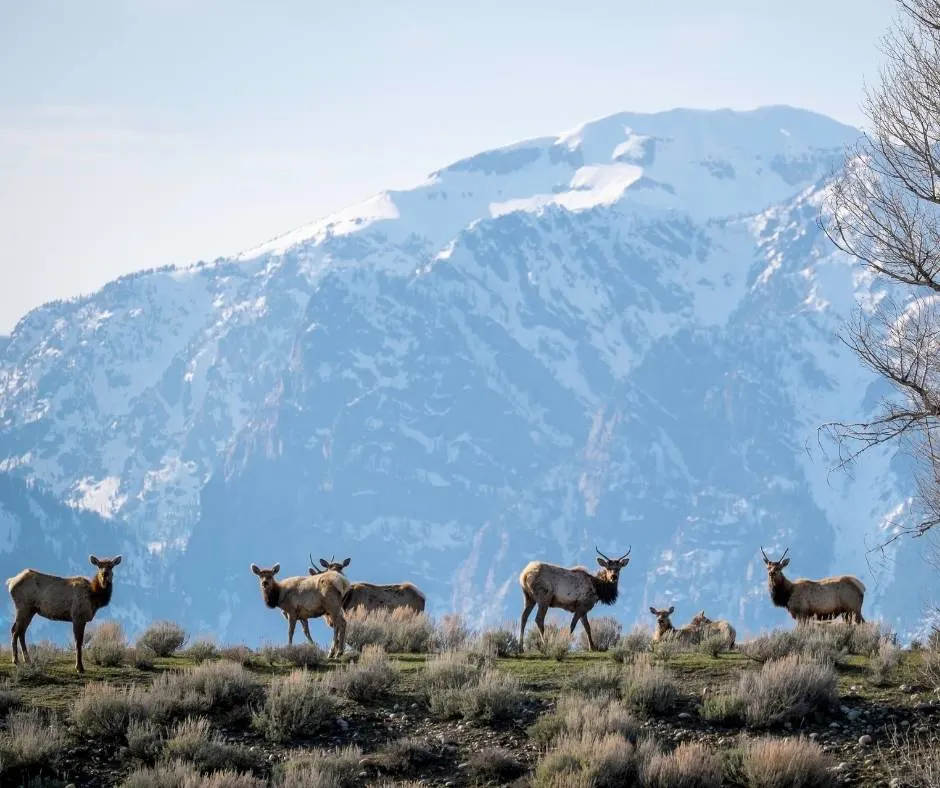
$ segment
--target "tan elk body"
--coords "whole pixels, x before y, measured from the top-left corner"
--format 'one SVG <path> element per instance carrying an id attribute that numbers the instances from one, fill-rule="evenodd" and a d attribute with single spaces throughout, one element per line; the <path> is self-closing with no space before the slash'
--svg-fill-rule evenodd
<path id="1" fill-rule="evenodd" d="M 278 563 L 269 569 L 262 569 L 251 563 L 251 571 L 258 576 L 263 599 L 268 607 L 281 610 L 288 622 L 288 643 L 292 644 L 297 622 L 300 622 L 305 636 L 310 643 L 314 643 L 309 631 L 308 619 L 324 616 L 334 632 L 329 657 L 336 657 L 342 654 L 345 647 L 346 622 L 342 607 L 342 598 L 350 582 L 340 573 L 330 570 L 315 575 L 295 576 L 277 580 L 276 576 L 281 567 Z"/>
<path id="2" fill-rule="evenodd" d="M 82 654 L 86 625 L 93 620 L 97 611 L 110 603 L 113 589 L 113 569 L 121 563 L 122 556 L 118 555 L 112 559 L 99 559 L 91 554 L 88 561 L 98 569 L 91 579 L 82 576 L 64 577 L 48 574 L 32 569 L 26 569 L 5 582 L 15 607 L 15 619 L 11 629 L 12 641 L 13 663 L 19 664 L 19 646 L 22 647 L 24 660 L 29 663 L 29 655 L 25 638 L 26 631 L 35 615 L 55 621 L 72 623 L 76 650 L 76 671 L 84 673 Z"/>
<path id="3" fill-rule="evenodd" d="M 671 621 L 671 615 L 675 610 L 674 605 L 667 609 L 656 609 L 650 605 L 649 610 L 658 620 L 652 636 L 653 642 L 662 642 L 671 641 L 686 645 L 693 645 L 699 643 L 702 638 L 702 628 L 691 623 L 679 628 L 675 628 Z"/>
<path id="4" fill-rule="evenodd" d="M 718 637 L 722 639 L 727 649 L 733 650 L 736 640 L 736 631 L 733 625 L 729 622 L 725 620 L 713 620 L 707 617 L 703 609 L 690 621 L 690 626 L 696 627 L 702 629 L 702 638 L 714 637 Z"/>
<path id="5" fill-rule="evenodd" d="M 786 556 L 788 547 L 779 561 L 772 561 L 761 548 L 768 575 L 768 589 L 774 606 L 785 608 L 794 620 L 802 624 L 814 619 L 827 620 L 842 615 L 846 621 L 863 624 L 862 608 L 866 586 L 857 578 L 848 574 L 824 578 L 820 580 L 800 579 L 791 581 L 784 576 L 783 569 L 789 565 L 790 560 Z"/>
<path id="6" fill-rule="evenodd" d="M 539 561 L 531 561 L 520 573 L 519 580 L 524 596 L 524 607 L 521 618 L 520 635 L 520 652 L 524 647 L 524 633 L 528 618 L 534 608 L 538 606 L 535 621 L 540 633 L 544 638 L 544 620 L 549 608 L 558 608 L 574 614 L 569 628 L 572 633 L 580 619 L 588 639 L 590 651 L 596 650 L 587 616 L 598 602 L 609 606 L 616 601 L 618 594 L 619 573 L 629 562 L 629 551 L 618 559 L 611 559 L 595 548 L 601 570 L 594 576 L 583 567 L 566 568 L 556 565 Z"/>
<path id="7" fill-rule="evenodd" d="M 417 613 L 421 613 L 425 610 L 426 600 L 425 595 L 413 584 L 409 582 L 382 585 L 360 582 L 351 584 L 343 599 L 344 610 L 349 611 L 359 608 L 369 612 L 385 609 L 393 610 L 398 609 L 410 609 Z"/>

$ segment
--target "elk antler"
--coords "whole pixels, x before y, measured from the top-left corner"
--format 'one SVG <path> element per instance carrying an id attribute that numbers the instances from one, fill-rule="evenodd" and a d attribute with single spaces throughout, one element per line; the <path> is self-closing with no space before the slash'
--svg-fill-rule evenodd
<path id="1" fill-rule="evenodd" d="M 781 557 L 780 560 L 781 562 L 785 558 L 790 548 L 788 546 Z"/>
<path id="2" fill-rule="evenodd" d="M 760 549 L 766 563 L 772 563 L 771 559 L 769 559 L 769 558 L 763 549 L 762 545 Z"/>
<path id="3" fill-rule="evenodd" d="M 314 559 L 312 557 L 312 553 L 309 553 L 308 555 L 310 563 L 310 568 L 315 571 L 313 572 L 318 574 L 320 572 L 319 571 L 315 565 Z"/>
<path id="4" fill-rule="evenodd" d="M 632 545 L 631 545 L 627 552 L 618 559 L 619 561 L 623 561 L 627 556 L 629 556 L 632 550 Z"/>
<path id="5" fill-rule="evenodd" d="M 612 560 L 610 559 L 598 549 L 595 544 L 595 549 L 598 554 L 603 558 L 608 561 Z"/>

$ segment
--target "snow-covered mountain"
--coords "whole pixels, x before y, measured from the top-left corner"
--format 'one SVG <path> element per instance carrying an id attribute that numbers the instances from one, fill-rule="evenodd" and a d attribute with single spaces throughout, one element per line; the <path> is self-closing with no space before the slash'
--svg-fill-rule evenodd
<path id="1" fill-rule="evenodd" d="M 305 573 L 308 553 L 351 556 L 350 577 L 382 582 L 410 579 L 428 591 L 432 612 L 454 610 L 491 623 L 519 613 L 518 571 L 530 558 L 594 565 L 594 544 L 606 553 L 634 551 L 612 613 L 626 623 L 648 619 L 647 606 L 675 604 L 681 621 L 700 609 L 734 620 L 744 632 L 789 620 L 768 601 L 759 547 L 778 553 L 789 544 L 795 575 L 856 572 L 869 586 L 865 609 L 910 631 L 921 617 L 926 574 L 913 547 L 897 545 L 888 568 L 873 576 L 865 553 L 914 494 L 908 471 L 888 448 L 865 456 L 852 475 L 832 474 L 817 444 L 817 427 L 827 420 L 859 418 L 872 408 L 880 389 L 835 335 L 857 301 L 878 297 L 873 285 L 819 233 L 815 221 L 826 185 L 858 131 L 806 110 L 770 106 L 750 112 L 681 110 L 607 117 L 566 133 L 479 154 L 435 172 L 415 188 L 380 195 L 231 259 L 127 275 L 88 297 L 49 304 L 26 315 L 0 350 L 0 470 L 40 486 L 70 507 L 94 511 L 141 548 L 134 568 L 141 585 L 162 589 L 150 609 L 229 639 L 283 638 L 283 619 L 264 608 L 248 564 L 280 562 L 286 573 Z"/>

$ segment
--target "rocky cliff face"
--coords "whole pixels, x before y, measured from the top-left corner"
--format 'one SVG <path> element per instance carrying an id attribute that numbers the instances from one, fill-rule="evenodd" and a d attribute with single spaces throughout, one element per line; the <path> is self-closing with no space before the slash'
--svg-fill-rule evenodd
<path id="1" fill-rule="evenodd" d="M 648 604 L 675 604 L 681 620 L 700 609 L 735 620 L 746 631 L 787 621 L 768 601 L 759 551 L 790 547 L 795 575 L 855 572 L 869 588 L 865 609 L 910 630 L 923 612 L 916 554 L 906 548 L 875 577 L 864 553 L 914 492 L 905 467 L 887 450 L 866 457 L 852 475 L 832 475 L 815 439 L 821 422 L 863 416 L 875 403 L 873 380 L 835 336 L 854 305 L 879 295 L 815 228 L 821 195 L 856 131 L 809 112 L 778 107 L 743 113 L 682 111 L 607 117 L 560 136 L 529 141 L 452 164 L 409 191 L 387 193 L 232 259 L 123 277 L 88 298 L 48 305 L 24 317 L 0 352 L 0 470 L 38 483 L 69 506 L 94 511 L 160 559 L 160 572 L 139 570 L 165 590 L 151 608 L 228 639 L 283 638 L 283 620 L 264 608 L 248 564 L 280 562 L 289 574 L 306 572 L 307 553 L 351 555 L 350 577 L 381 582 L 411 579 L 427 591 L 432 612 L 455 610 L 491 623 L 519 613 L 518 571 L 530 558 L 593 565 L 594 544 L 607 554 L 634 549 L 613 614 L 626 623 L 643 619 Z"/>

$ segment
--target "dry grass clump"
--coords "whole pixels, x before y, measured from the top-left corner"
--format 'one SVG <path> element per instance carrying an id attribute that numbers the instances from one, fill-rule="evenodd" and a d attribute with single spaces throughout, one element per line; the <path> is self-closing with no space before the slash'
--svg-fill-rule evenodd
<path id="1" fill-rule="evenodd" d="M 817 710 L 823 710 L 838 701 L 837 677 L 831 665 L 816 662 L 793 655 L 766 662 L 759 671 L 748 671 L 741 676 L 736 693 L 743 707 L 744 718 L 750 726 L 767 726 L 800 719 Z"/>
<path id="2" fill-rule="evenodd" d="M 653 664 L 649 656 L 638 656 L 632 664 L 624 667 L 621 694 L 625 703 L 635 710 L 647 714 L 663 715 L 672 711 L 679 695 L 679 685 L 675 678 L 662 666 Z"/>
<path id="3" fill-rule="evenodd" d="M 519 650 L 519 640 L 510 626 L 505 625 L 492 630 L 484 631 L 479 637 L 476 649 L 485 654 L 500 658 L 508 657 L 517 654 Z"/>
<path id="4" fill-rule="evenodd" d="M 542 636 L 537 627 L 530 628 L 525 635 L 525 649 L 531 653 L 536 652 L 544 656 L 560 661 L 568 656 L 572 647 L 573 638 L 568 625 L 545 623 L 544 628 L 544 636 Z"/>
<path id="5" fill-rule="evenodd" d="M 20 693 L 11 683 L 9 679 L 0 680 L 0 715 L 4 715 L 21 703 L 21 697 Z"/>
<path id="6" fill-rule="evenodd" d="M 457 651 L 467 649 L 473 637 L 473 631 L 465 622 L 462 616 L 455 614 L 447 614 L 442 617 L 435 636 L 435 648 L 439 651 Z"/>
<path id="7" fill-rule="evenodd" d="M 398 774 L 407 773 L 428 763 L 436 758 L 434 752 L 427 742 L 415 737 L 406 737 L 391 741 L 367 758 L 368 763 L 387 773 Z"/>
<path id="8" fill-rule="evenodd" d="M 246 773 L 241 773 L 228 769 L 218 771 L 208 775 L 203 775 L 191 765 L 179 761 L 150 768 L 141 768 L 131 773 L 121 785 L 121 788 L 265 788 L 266 782 Z"/>
<path id="9" fill-rule="evenodd" d="M 91 739 L 118 742 L 123 740 L 131 722 L 145 716 L 144 693 L 137 688 L 118 687 L 105 682 L 90 682 L 83 687 L 79 697 L 72 702 L 70 710 L 71 722 L 80 736 Z"/>
<path id="10" fill-rule="evenodd" d="M 782 658 L 801 651 L 801 642 L 796 632 L 788 630 L 780 630 L 760 635 L 748 641 L 739 644 L 739 650 L 749 658 L 762 663 L 772 660 Z"/>
<path id="11" fill-rule="evenodd" d="M 65 734 L 57 719 L 53 717 L 46 719 L 39 709 L 34 708 L 29 710 L 12 712 L 7 719 L 6 729 L 0 733 L 0 772 L 7 772 L 18 769 L 33 769 L 56 764 L 65 743 Z"/>
<path id="12" fill-rule="evenodd" d="M 274 679 L 267 688 L 263 705 L 253 714 L 253 725 L 271 742 L 286 742 L 295 737 L 314 733 L 336 715 L 337 702 L 322 683 L 316 680 L 305 670 L 294 670 L 288 676 Z"/>
<path id="13" fill-rule="evenodd" d="M 614 698 L 619 697 L 623 673 L 620 667 L 616 665 L 599 665 L 574 673 L 567 682 L 567 689 L 571 692 L 594 698 Z"/>
<path id="14" fill-rule="evenodd" d="M 850 655 L 870 657 L 877 653 L 883 641 L 897 644 L 897 636 L 879 622 L 866 622 L 862 624 L 851 624 L 837 621 L 827 622 L 814 622 L 797 626 L 792 630 L 781 630 L 761 635 L 741 645 L 740 650 L 755 661 L 764 662 L 797 654 L 822 662 L 838 662 Z"/>
<path id="15" fill-rule="evenodd" d="M 326 661 L 326 655 L 322 648 L 315 644 L 305 643 L 295 643 L 297 644 L 275 646 L 270 644 L 263 647 L 262 652 L 263 658 L 272 666 L 280 664 L 286 664 L 298 668 L 312 669 L 322 666 Z"/>
<path id="16" fill-rule="evenodd" d="M 136 645 L 151 650 L 157 657 L 166 658 L 171 656 L 183 648 L 187 638 L 187 633 L 182 627 L 172 621 L 158 621 L 151 624 L 138 639 Z"/>
<path id="17" fill-rule="evenodd" d="M 209 720 L 204 717 L 186 717 L 177 723 L 165 742 L 162 758 L 165 762 L 182 761 L 190 764 L 203 773 L 210 773 L 233 767 L 245 770 L 250 769 L 252 760 L 247 749 L 243 747 L 226 743 L 212 729 Z"/>
<path id="18" fill-rule="evenodd" d="M 221 646 L 218 650 L 218 655 L 220 659 L 225 660 L 239 664 L 246 668 L 251 666 L 255 660 L 254 652 L 247 646 L 239 644 Z"/>
<path id="19" fill-rule="evenodd" d="M 602 616 L 592 619 L 590 622 L 595 648 L 601 652 L 609 651 L 619 641 L 622 631 L 622 625 L 613 616 Z M 579 638 L 579 646 L 582 650 L 589 651 L 589 644 L 586 633 L 581 626 Z"/>
<path id="20" fill-rule="evenodd" d="M 360 650 L 367 645 L 380 645 L 389 653 L 429 653 L 435 648 L 436 632 L 434 623 L 426 613 L 416 613 L 410 608 L 383 609 L 367 612 L 362 606 L 346 612 L 347 629 L 346 634 L 346 642 L 352 648 Z"/>
<path id="21" fill-rule="evenodd" d="M 621 786 L 634 785 L 644 760 L 649 756 L 643 751 L 643 745 L 636 747 L 619 734 L 609 734 L 601 737 L 590 735 L 579 737 L 569 736 L 559 740 L 556 747 L 548 753 L 538 765 L 531 782 L 532 788 L 617 788 Z"/>
<path id="22" fill-rule="evenodd" d="M 12 679 L 15 683 L 30 684 L 42 684 L 51 680 L 50 671 L 57 661 L 69 659 L 69 652 L 47 640 L 44 640 L 29 646 L 29 663 L 25 662 L 21 651 L 20 662 L 13 668 Z"/>
<path id="23" fill-rule="evenodd" d="M 919 670 L 921 680 L 930 688 L 935 690 L 940 689 L 940 645 L 936 645 L 928 648 L 923 651 L 921 657 L 921 662 Z"/>
<path id="24" fill-rule="evenodd" d="M 359 774 L 362 768 L 359 764 L 363 757 L 361 749 L 355 746 L 349 746 L 335 752 L 331 752 L 318 748 L 307 750 L 277 767 L 273 784 L 282 788 L 354 788 L 362 784 Z"/>
<path id="25" fill-rule="evenodd" d="M 128 755 L 146 764 L 153 764 L 164 750 L 165 737 L 162 728 L 150 720 L 132 718 L 129 722 L 125 735 L 127 743 Z"/>
<path id="26" fill-rule="evenodd" d="M 259 694 L 261 685 L 258 679 L 241 665 L 226 661 L 204 663 L 177 671 L 168 671 L 157 676 L 143 699 L 147 716 L 156 721 L 162 722 L 192 714 L 203 714 L 245 705 Z"/>
<path id="27" fill-rule="evenodd" d="M 529 731 L 531 737 L 543 745 L 548 745 L 564 736 L 584 737 L 588 736 L 601 737 L 611 734 L 618 734 L 631 741 L 635 740 L 642 728 L 627 706 L 621 701 L 609 698 L 594 699 L 576 695 L 563 695 L 559 699 L 553 712 L 541 715 Z"/>
<path id="28" fill-rule="evenodd" d="M 139 670 L 148 671 L 154 669 L 156 656 L 150 649 L 142 646 L 136 646 L 127 650 L 126 660 L 129 665 L 131 665 Z"/>
<path id="29" fill-rule="evenodd" d="M 445 719 L 460 717 L 472 720 L 491 720 L 512 716 L 524 698 L 519 680 L 514 676 L 483 666 L 482 661 L 469 654 L 461 652 L 445 652 L 430 657 L 423 671 L 422 682 L 430 710 L 437 716 Z"/>
<path id="30" fill-rule="evenodd" d="M 699 652 L 716 659 L 722 652 L 729 650 L 729 639 L 718 633 L 705 634 L 705 635 L 699 643 L 697 648 Z"/>
<path id="31" fill-rule="evenodd" d="M 641 767 L 641 781 L 644 788 L 721 788 L 724 776 L 723 765 L 719 758 L 700 743 L 683 742 L 671 753 L 654 753 Z"/>
<path id="32" fill-rule="evenodd" d="M 128 645 L 126 636 L 122 625 L 117 621 L 103 621 L 94 627 L 88 635 L 88 645 L 84 647 L 84 653 L 92 663 L 104 667 L 117 667 L 123 665 L 127 660 Z"/>
<path id="33" fill-rule="evenodd" d="M 728 768 L 734 784 L 749 788 L 826 788 L 835 784 L 831 768 L 833 764 L 820 746 L 804 738 L 789 738 L 783 739 L 764 737 L 747 741 L 742 749 L 734 753 Z"/>
<path id="34" fill-rule="evenodd" d="M 381 646 L 368 645 L 364 647 L 358 662 L 346 665 L 327 674 L 323 680 L 326 686 L 345 697 L 358 702 L 380 698 L 388 693 L 395 681 L 398 670 Z"/>
<path id="35" fill-rule="evenodd" d="M 616 643 L 610 650 L 611 655 L 616 662 L 623 663 L 632 662 L 638 654 L 647 653 L 651 650 L 652 636 L 650 628 L 644 625 L 640 625 L 633 628 L 629 633 L 622 635 Z"/>
<path id="36" fill-rule="evenodd" d="M 902 652 L 901 648 L 895 643 L 889 640 L 883 640 L 879 645 L 878 649 L 870 658 L 869 667 L 870 681 L 877 686 L 884 686 L 890 683 L 900 663 Z"/>
<path id="37" fill-rule="evenodd" d="M 472 754 L 468 762 L 467 769 L 471 777 L 478 783 L 488 783 L 505 784 L 520 777 L 525 773 L 526 769 L 512 753 L 502 748 L 488 747 Z"/>
<path id="38" fill-rule="evenodd" d="M 934 732 L 928 737 L 919 740 L 911 735 L 910 730 L 900 734 L 894 729 L 885 744 L 879 747 L 886 761 L 892 765 L 892 776 L 900 779 L 905 788 L 934 788 L 940 784 L 940 734 Z"/>

